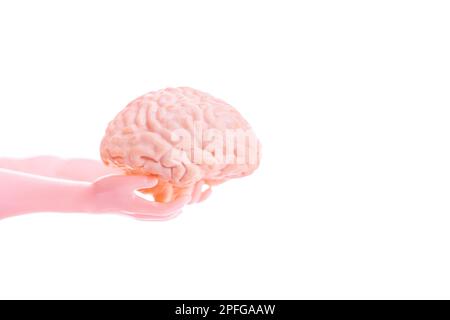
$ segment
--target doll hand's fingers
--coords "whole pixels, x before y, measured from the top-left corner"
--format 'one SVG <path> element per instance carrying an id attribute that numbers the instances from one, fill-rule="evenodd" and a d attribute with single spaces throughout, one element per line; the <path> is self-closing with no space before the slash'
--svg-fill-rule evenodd
<path id="1" fill-rule="evenodd" d="M 128 215 L 138 220 L 153 221 L 163 221 L 172 219 L 178 216 L 182 211 L 180 209 L 179 211 L 173 212 L 166 215 L 161 215 L 141 214 L 130 214 Z"/>
<path id="2" fill-rule="evenodd" d="M 145 199 L 143 194 L 138 191 L 141 189 L 147 189 L 152 188 L 157 185 L 158 179 L 146 176 L 118 175 L 112 175 L 103 177 L 94 182 L 93 186 L 96 197 L 97 206 L 104 209 L 100 211 L 116 211 L 127 214 L 139 219 L 154 220 L 166 220 L 178 214 L 181 210 L 190 200 L 190 196 L 180 196 L 175 200 L 167 203 L 150 201 Z"/>
<path id="3" fill-rule="evenodd" d="M 126 213 L 142 218 L 145 216 L 149 219 L 164 219 L 169 217 L 180 211 L 189 201 L 191 197 L 184 196 L 180 197 L 173 201 L 167 203 L 153 202 L 145 199 L 135 194 L 132 201 L 127 204 L 127 208 L 124 208 Z"/>
<path id="4" fill-rule="evenodd" d="M 190 199 L 188 196 L 183 196 L 169 203 L 154 202 L 147 200 L 141 196 L 138 190 L 152 188 L 157 185 L 158 179 L 146 176 L 118 175 L 112 175 L 103 177 L 94 182 L 93 186 L 97 201 L 97 205 L 107 211 L 116 210 L 136 217 L 141 219 L 145 218 L 151 220 L 160 220 L 169 218 L 181 210 Z"/>

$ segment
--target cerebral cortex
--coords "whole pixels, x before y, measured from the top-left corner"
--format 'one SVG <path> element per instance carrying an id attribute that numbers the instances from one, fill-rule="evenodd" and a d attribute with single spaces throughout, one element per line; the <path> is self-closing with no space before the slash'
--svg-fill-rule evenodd
<path id="1" fill-rule="evenodd" d="M 169 202 L 182 195 L 189 195 L 199 201 L 207 195 L 200 188 L 204 185 L 213 186 L 230 179 L 250 175 L 259 165 L 261 155 L 260 144 L 249 124 L 238 111 L 225 102 L 201 91 L 186 87 L 164 89 L 148 93 L 132 101 L 109 124 L 101 144 L 101 157 L 105 164 L 120 167 L 130 174 L 148 175 L 158 178 L 159 184 L 146 192 L 152 193 L 156 201 Z"/>

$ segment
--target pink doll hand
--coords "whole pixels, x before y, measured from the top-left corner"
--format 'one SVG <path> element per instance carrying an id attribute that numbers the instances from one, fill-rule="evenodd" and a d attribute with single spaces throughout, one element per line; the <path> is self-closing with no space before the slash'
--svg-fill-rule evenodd
<path id="1" fill-rule="evenodd" d="M 95 213 L 118 212 L 142 219 L 158 220 L 167 219 L 175 216 L 190 199 L 186 197 L 180 197 L 169 203 L 153 203 L 140 197 L 136 190 L 143 188 L 152 188 L 157 183 L 156 179 L 144 176 L 125 175 L 118 170 L 106 167 L 99 161 L 83 159 L 65 159 L 45 156 L 28 159 L 20 159 L 0 158 L 0 218 L 35 212 L 86 212 Z"/>
<path id="2" fill-rule="evenodd" d="M 98 179 L 91 185 L 91 192 L 93 196 L 93 202 L 95 206 L 91 211 L 100 212 L 118 212 L 130 215 L 137 218 L 152 220 L 159 220 L 171 218 L 177 215 L 185 204 L 189 202 L 190 197 L 181 197 L 169 203 L 159 203 L 144 199 L 144 194 L 139 195 L 137 190 L 151 188 L 157 185 L 158 179 L 145 176 L 121 175 L 109 175 Z"/>

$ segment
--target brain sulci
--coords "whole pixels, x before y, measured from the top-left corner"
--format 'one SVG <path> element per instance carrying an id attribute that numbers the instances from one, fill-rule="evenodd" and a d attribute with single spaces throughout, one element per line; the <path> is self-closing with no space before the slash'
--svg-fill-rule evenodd
<path id="1" fill-rule="evenodd" d="M 157 177 L 159 181 L 158 186 L 150 190 L 157 201 L 168 202 L 183 194 L 191 193 L 199 182 L 212 186 L 230 179 L 248 175 L 258 168 L 261 156 L 261 145 L 249 124 L 237 110 L 225 102 L 201 91 L 186 87 L 164 89 L 148 93 L 136 99 L 127 105 L 109 124 L 101 144 L 101 157 L 105 164 L 120 167 L 130 174 L 142 174 Z"/>

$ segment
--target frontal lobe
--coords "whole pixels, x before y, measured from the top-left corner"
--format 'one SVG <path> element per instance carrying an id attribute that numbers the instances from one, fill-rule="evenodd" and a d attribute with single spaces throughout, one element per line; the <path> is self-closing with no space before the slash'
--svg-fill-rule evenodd
<path id="1" fill-rule="evenodd" d="M 159 178 L 162 186 L 168 184 L 179 189 L 192 189 L 197 182 L 203 181 L 209 184 L 217 184 L 229 179 L 250 174 L 258 167 L 260 156 L 260 145 L 246 120 L 232 107 L 223 101 L 203 92 L 185 87 L 170 88 L 146 94 L 131 102 L 109 125 L 101 145 L 101 156 L 104 162 L 125 169 L 128 173 L 151 175 Z"/>

